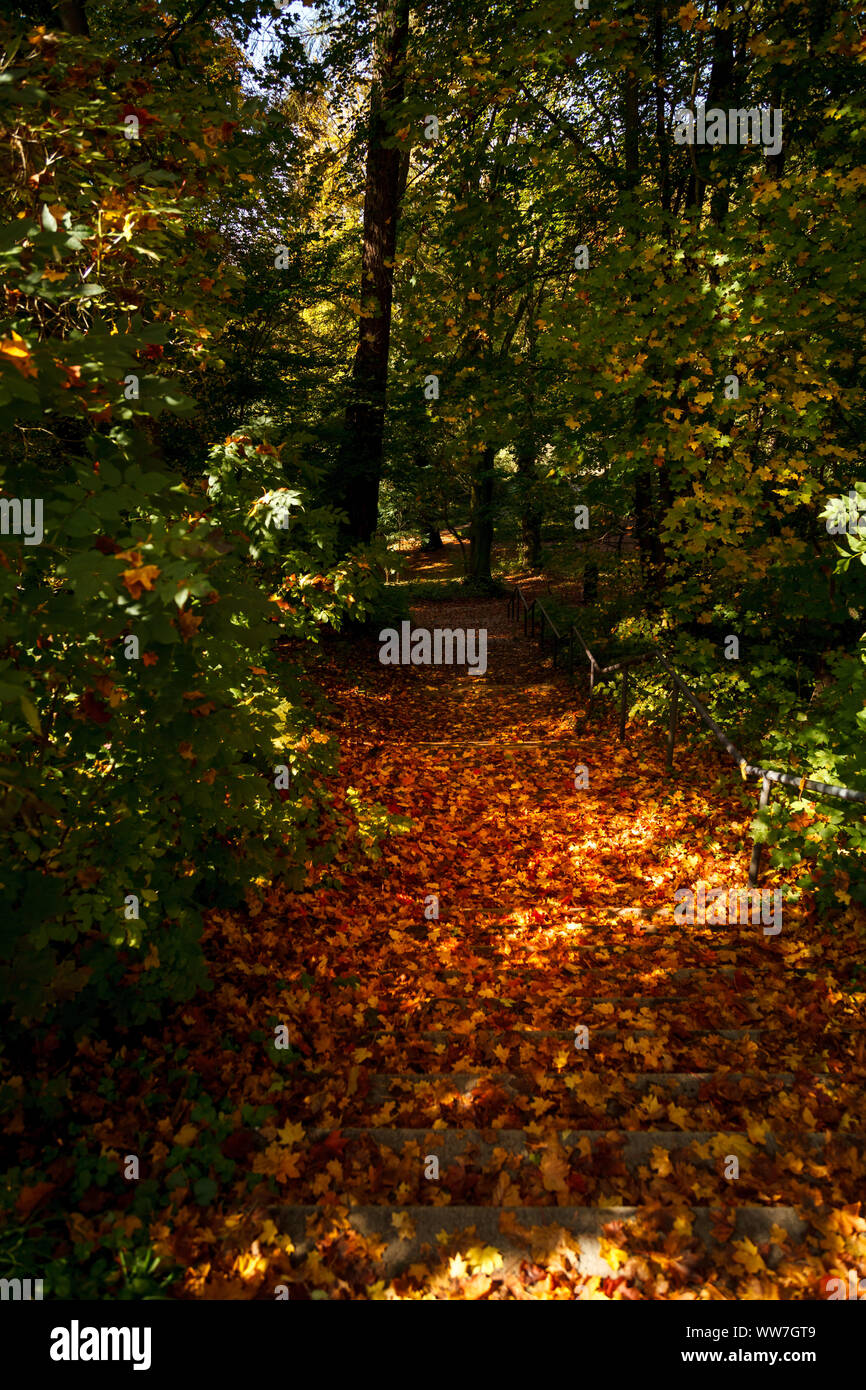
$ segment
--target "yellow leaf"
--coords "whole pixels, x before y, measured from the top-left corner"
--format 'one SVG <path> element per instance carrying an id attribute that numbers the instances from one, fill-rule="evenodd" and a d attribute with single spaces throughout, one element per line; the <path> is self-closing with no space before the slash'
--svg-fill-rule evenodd
<path id="1" fill-rule="evenodd" d="M 38 374 L 33 364 L 30 352 L 25 341 L 18 333 L 13 330 L 10 338 L 0 339 L 0 356 L 10 359 L 12 364 L 26 377 L 34 377 Z"/>
<path id="2" fill-rule="evenodd" d="M 196 1138 L 198 1133 L 198 1127 L 190 1123 L 186 1123 L 174 1136 L 174 1142 L 177 1146 L 184 1147 L 190 1146 Z"/>
<path id="3" fill-rule="evenodd" d="M 690 1125 L 689 1119 L 687 1113 L 683 1107 L 679 1107 L 671 1103 L 668 1107 L 667 1111 L 669 1119 L 681 1129 L 685 1130 L 689 1129 Z"/>
<path id="4" fill-rule="evenodd" d="M 734 1260 L 743 1265 L 748 1273 L 757 1273 L 767 1270 L 764 1262 L 753 1242 L 748 1239 L 733 1241 L 735 1251 Z"/>
<path id="5" fill-rule="evenodd" d="M 408 1212 L 403 1211 L 392 1214 L 391 1223 L 399 1235 L 402 1240 L 411 1240 L 415 1234 L 415 1227 Z"/>
<path id="6" fill-rule="evenodd" d="M 614 1244 L 602 1236 L 599 1241 L 599 1252 L 602 1259 L 608 1263 L 615 1272 L 628 1260 L 628 1254 L 614 1245 Z"/>
<path id="7" fill-rule="evenodd" d="M 753 1119 L 747 1121 L 746 1127 L 749 1140 L 754 1144 L 764 1144 L 771 1128 L 767 1122 Z"/>
<path id="8" fill-rule="evenodd" d="M 293 1124 L 289 1122 L 282 1128 L 277 1130 L 278 1137 L 283 1144 L 288 1145 L 292 1145 L 300 1142 L 304 1135 L 304 1127 L 300 1124 Z"/>
<path id="9" fill-rule="evenodd" d="M 669 1176 L 672 1170 L 669 1151 L 661 1146 L 657 1146 L 652 1149 L 651 1162 L 651 1166 L 658 1176 L 663 1177 Z"/>
<path id="10" fill-rule="evenodd" d="M 504 1261 L 499 1251 L 489 1245 L 484 1247 L 476 1246 L 470 1248 L 466 1253 L 467 1261 L 473 1272 L 488 1275 L 503 1265 Z"/>

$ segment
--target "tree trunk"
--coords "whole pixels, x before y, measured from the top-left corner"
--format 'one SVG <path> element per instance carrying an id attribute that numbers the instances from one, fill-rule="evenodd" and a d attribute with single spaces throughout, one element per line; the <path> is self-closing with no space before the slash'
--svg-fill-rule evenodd
<path id="1" fill-rule="evenodd" d="M 662 0 L 656 0 L 654 12 L 655 119 L 655 139 L 659 154 L 659 182 L 661 206 L 666 213 L 671 211 L 670 161 L 665 115 L 664 23 Z"/>
<path id="2" fill-rule="evenodd" d="M 653 501 L 653 479 L 650 470 L 645 470 L 636 475 L 634 482 L 635 512 L 635 530 L 639 551 L 643 585 L 645 592 L 655 590 L 665 567 L 665 558 L 659 535 L 659 529 Z"/>
<path id="3" fill-rule="evenodd" d="M 595 560 L 590 559 L 585 563 L 583 575 L 582 600 L 584 604 L 596 602 L 598 594 L 599 566 Z"/>
<path id="4" fill-rule="evenodd" d="M 481 454 L 473 472 L 471 492 L 470 548 L 468 577 L 472 580 L 484 583 L 491 583 L 491 562 L 493 534 L 494 450 L 488 444 Z"/>
<path id="5" fill-rule="evenodd" d="M 423 522 L 425 534 L 421 547 L 424 552 L 434 552 L 443 549 L 444 545 L 438 525 L 428 521 Z"/>
<path id="6" fill-rule="evenodd" d="M 636 72 L 630 71 L 625 73 L 623 99 L 624 145 L 626 184 L 632 190 L 638 186 L 640 174 L 639 157 L 639 97 L 638 78 Z"/>
<path id="7" fill-rule="evenodd" d="M 729 0 L 717 0 L 716 7 L 717 20 L 724 18 L 728 21 L 724 25 L 716 24 L 713 31 L 713 55 L 707 102 L 707 106 L 727 109 L 736 107 L 734 87 L 734 58 L 732 17 L 728 14 Z M 716 177 L 718 181 L 711 194 L 710 215 L 715 226 L 721 226 L 726 219 L 730 202 L 729 179 L 734 170 L 737 152 L 728 150 L 727 154 L 717 159 L 718 170 Z"/>
<path id="8" fill-rule="evenodd" d="M 542 515 L 541 508 L 536 504 L 529 502 L 522 512 L 522 529 L 521 533 L 522 559 L 523 566 L 532 570 L 537 570 L 541 568 L 541 533 Z"/>
<path id="9" fill-rule="evenodd" d="M 543 511 L 535 492 L 537 484 L 534 440 L 531 436 L 520 442 L 516 456 L 518 495 L 521 518 L 521 564 L 532 571 L 541 567 L 541 531 Z"/>
<path id="10" fill-rule="evenodd" d="M 410 0 L 380 0 L 371 89 L 366 167 L 361 292 L 362 311 L 352 374 L 351 393 L 345 416 L 346 438 L 339 455 L 343 491 L 339 501 L 348 518 L 344 536 L 348 543 L 370 541 L 378 522 L 378 496 L 382 465 L 393 290 L 393 273 L 404 159 L 399 148 L 384 148 L 383 143 L 392 133 L 392 119 L 404 95 L 406 54 L 409 28 Z"/>
<path id="11" fill-rule="evenodd" d="M 526 348 L 524 400 L 525 420 L 516 442 L 517 494 L 521 518 L 521 564 L 531 570 L 541 569 L 541 530 L 544 510 L 538 494 L 537 457 L 539 448 L 535 414 L 536 396 L 537 330 L 535 326 L 540 314 L 543 295 L 540 291 L 533 300 L 530 296 L 526 322 Z M 538 268 L 540 237 L 536 242 L 531 268 L 531 276 L 533 281 Z M 529 296 L 535 287 L 531 283 Z"/>
<path id="12" fill-rule="evenodd" d="M 73 36 L 80 36 L 89 37 L 89 27 L 85 7 L 83 0 L 59 0 L 57 8 L 63 32 Z"/>

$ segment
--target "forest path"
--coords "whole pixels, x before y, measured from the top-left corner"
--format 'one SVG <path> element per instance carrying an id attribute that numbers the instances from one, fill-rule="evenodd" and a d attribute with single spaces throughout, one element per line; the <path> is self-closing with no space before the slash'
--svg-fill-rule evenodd
<path id="1" fill-rule="evenodd" d="M 375 641 L 349 672 L 334 662 L 326 682 L 336 704 L 345 780 L 363 796 L 412 819 L 413 832 L 388 838 L 379 862 L 338 874 L 338 885 L 271 899 L 269 914 L 287 957 L 281 972 L 297 981 L 282 1003 L 301 1057 L 279 1102 L 285 1125 L 256 1165 L 277 1177 L 283 1199 L 270 1215 L 295 1246 L 287 1279 L 332 1297 L 770 1297 L 820 1297 L 818 1282 L 829 1271 L 866 1270 L 860 1202 L 864 1129 L 862 997 L 832 987 L 845 944 L 786 908 L 782 933 L 765 937 L 761 925 L 673 926 L 674 889 L 701 881 L 739 888 L 745 884 L 748 812 L 721 794 L 705 753 L 683 749 L 673 783 L 663 779 L 663 737 L 637 729 L 623 749 L 608 718 L 575 732 L 580 697 L 508 620 L 505 601 L 431 603 L 414 612 L 415 627 L 486 627 L 489 665 L 484 677 L 456 667 L 384 666 Z M 575 789 L 574 768 L 587 766 L 589 785 Z"/>

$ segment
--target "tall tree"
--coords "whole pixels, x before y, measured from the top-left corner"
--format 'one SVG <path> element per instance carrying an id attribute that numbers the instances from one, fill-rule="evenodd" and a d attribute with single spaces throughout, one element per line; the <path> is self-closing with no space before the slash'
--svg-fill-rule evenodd
<path id="1" fill-rule="evenodd" d="M 403 100 L 410 13 L 409 0 L 380 0 L 370 92 L 365 184 L 361 289 L 361 314 L 352 373 L 351 392 L 345 415 L 346 438 L 340 452 L 341 504 L 348 517 L 345 536 L 349 542 L 369 542 L 376 528 L 382 465 L 397 228 L 401 193 L 405 178 L 405 157 L 393 139 L 394 118 Z"/>

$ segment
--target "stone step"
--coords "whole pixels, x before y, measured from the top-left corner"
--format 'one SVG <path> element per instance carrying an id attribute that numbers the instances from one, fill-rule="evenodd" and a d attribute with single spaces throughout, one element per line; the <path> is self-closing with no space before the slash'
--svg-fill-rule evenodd
<path id="1" fill-rule="evenodd" d="M 538 1117 L 536 1101 L 546 1101 L 545 1115 L 559 1115 L 564 1125 L 611 1126 L 630 1116 L 629 1124 L 669 1118 L 663 1111 L 646 1110 L 644 1103 L 649 1094 L 661 1108 L 675 1103 L 698 1128 L 736 1126 L 753 1122 L 756 1115 L 789 1126 L 799 1109 L 815 1109 L 824 1101 L 839 1110 L 861 1105 L 862 1085 L 841 1075 L 824 1072 L 786 1072 L 746 1073 L 734 1071 L 599 1071 L 577 1065 L 543 1075 L 504 1071 L 496 1068 L 384 1073 L 349 1068 L 333 1090 L 340 1098 L 338 1124 L 391 1124 L 417 1128 L 441 1118 L 447 1123 L 518 1126 Z M 324 1104 L 317 1088 L 305 1096 L 301 1087 L 293 1092 L 293 1104 L 300 1119 L 314 1121 Z"/>
<path id="2" fill-rule="evenodd" d="M 616 1147 L 629 1169 L 650 1161 L 655 1148 L 672 1153 L 712 1143 L 714 1152 L 727 1153 L 726 1146 L 741 1144 L 746 1135 L 746 1129 L 691 1131 L 673 1130 L 621 1129 L 593 1130 L 554 1126 L 536 1139 L 522 1129 L 490 1128 L 484 1130 L 446 1126 L 438 1128 L 378 1127 L 346 1126 L 339 1130 L 340 1139 L 347 1141 L 372 1140 L 375 1144 L 398 1151 L 414 1143 L 425 1154 L 436 1154 L 441 1164 L 465 1157 L 471 1151 L 474 1163 L 479 1167 L 491 1166 L 495 1148 L 520 1156 L 540 1158 L 551 1146 L 552 1138 L 563 1155 L 577 1151 L 581 1145 Z M 751 1147 L 772 1157 L 800 1148 L 821 1152 L 834 1138 L 859 1150 L 864 1146 L 864 1131 L 848 1131 L 829 1135 L 822 1131 L 803 1131 L 777 1126 L 768 1130 L 764 1139 L 753 1143 Z M 322 1143 L 335 1131 L 318 1127 L 307 1130 L 305 1138 L 308 1148 Z M 710 1164 L 716 1160 L 695 1156 L 692 1161 L 699 1165 Z M 585 1158 L 578 1152 L 577 1162 L 591 1165 L 591 1154 Z"/>
<path id="3" fill-rule="evenodd" d="M 432 1000 L 409 1017 L 395 1019 L 395 1025 L 426 1037 L 448 1031 L 454 1036 L 485 1036 L 494 1032 L 500 1036 L 506 1032 L 514 1039 L 572 1034 L 577 1023 L 586 1026 L 598 1037 L 613 1037 L 628 1032 L 660 1036 L 669 1032 L 687 1032 L 690 1036 L 763 1028 L 776 1022 L 777 1016 L 769 999 L 765 1010 L 742 999 L 724 1001 L 708 998 L 690 1007 L 688 1000 L 675 1007 L 663 1000 L 655 1007 L 645 1004 L 620 1007 L 616 1013 L 598 1008 L 593 1001 L 576 998 L 556 1016 L 549 1009 L 547 1017 L 539 1018 L 539 1010 L 528 1005 L 519 1013 L 496 1006 L 485 1008 L 480 1004 L 469 1013 L 465 1003 L 452 1000 Z"/>
<path id="4" fill-rule="evenodd" d="M 317 1225 L 324 1229 L 349 1228 L 376 1245 L 376 1270 L 380 1278 L 394 1278 L 412 1265 L 437 1254 L 445 1265 L 451 1252 L 485 1246 L 499 1253 L 507 1270 L 525 1260 L 533 1261 L 533 1231 L 553 1245 L 567 1248 L 574 1258 L 580 1275 L 610 1277 L 620 1272 L 604 1255 L 601 1240 L 608 1239 L 618 1248 L 629 1252 L 629 1228 L 646 1215 L 640 1207 L 522 1206 L 504 1209 L 473 1205 L 459 1206 L 381 1205 L 352 1207 L 337 1216 L 325 1214 L 322 1207 L 310 1205 L 279 1205 L 269 1212 L 279 1231 L 292 1239 L 298 1259 L 317 1248 Z M 742 1206 L 732 1209 L 733 1240 L 750 1240 L 764 1252 L 765 1263 L 772 1269 L 784 1255 L 781 1247 L 772 1243 L 773 1226 L 784 1229 L 795 1242 L 803 1239 L 809 1222 L 792 1206 Z M 712 1234 L 719 1210 L 699 1205 L 687 1209 L 692 1222 L 691 1244 L 718 1258 L 731 1258 L 729 1239 Z M 652 1219 L 669 1228 L 674 1212 L 653 1210 Z M 564 1234 L 557 1240 L 556 1227 Z M 449 1237 L 447 1246 L 440 1237 Z"/>
<path id="5" fill-rule="evenodd" d="M 667 969 L 660 983 L 665 987 L 672 981 L 678 984 L 694 980 L 716 980 L 720 977 L 733 983 L 737 972 L 742 970 L 741 966 L 731 963 L 713 963 Z M 466 980 L 468 969 L 455 966 L 425 966 L 410 962 L 403 969 L 386 968 L 376 976 L 377 982 L 381 979 L 406 978 L 410 971 L 419 977 Z M 523 963 L 509 956 L 484 947 L 470 946 L 470 955 L 483 959 L 489 954 L 491 964 L 495 964 L 500 978 L 503 972 L 514 972 L 522 985 L 526 972 L 537 971 L 541 979 L 544 975 L 537 965 Z M 779 985 L 787 984 L 791 978 L 798 984 L 807 984 L 817 973 L 810 967 L 789 965 L 773 957 L 769 964 L 784 965 L 784 977 L 780 976 Z M 560 961 L 558 967 L 564 976 L 578 982 L 585 973 L 584 969 L 578 970 Z M 613 973 L 621 966 L 617 960 L 606 959 L 605 964 Z M 609 996 L 611 1002 L 630 995 Z M 620 989 L 625 982 L 619 977 L 615 983 Z M 761 964 L 767 963 L 765 957 Z"/>
<path id="6" fill-rule="evenodd" d="M 442 1093 L 468 1097 L 481 1086 L 494 1086 L 508 1096 L 539 1096 L 550 1099 L 562 1093 L 566 1099 L 577 1088 L 582 1095 L 596 1091 L 601 1096 L 610 1091 L 622 1099 L 624 1086 L 642 1096 L 653 1088 L 694 1099 L 708 1096 L 714 1088 L 737 1087 L 741 1095 L 776 1094 L 797 1084 L 809 1084 L 811 1094 L 817 1087 L 832 1092 L 849 1085 L 856 1096 L 862 1095 L 862 1086 L 842 1076 L 825 1073 L 770 1072 L 757 1074 L 730 1071 L 676 1072 L 596 1072 L 581 1068 L 579 1072 L 572 1068 L 545 1079 L 540 1090 L 538 1077 L 500 1071 L 456 1071 L 437 1073 L 374 1073 L 366 1079 L 365 1100 L 370 1104 L 380 1104 L 402 1094 L 414 1096 L 418 1093 L 438 1095 Z"/>
<path id="7" fill-rule="evenodd" d="M 465 1035 L 475 1040 L 493 1039 L 516 1043 L 522 1040 L 537 1039 L 569 1040 L 573 1050 L 575 1033 L 572 1029 L 509 1029 L 507 1033 L 502 1030 L 474 1029 Z M 758 1039 L 765 1030 L 757 1027 L 715 1028 L 698 1027 L 687 1030 L 678 1025 L 676 1029 L 687 1033 L 687 1037 L 673 1040 L 687 1043 L 694 1039 L 710 1040 L 717 1037 L 728 1041 L 740 1041 L 746 1039 Z M 626 1029 L 590 1027 L 590 1051 L 593 1039 L 617 1040 L 625 1045 L 625 1039 L 643 1038 L 669 1041 L 670 1026 L 662 1021 L 657 1028 Z M 420 1033 L 421 1037 L 437 1041 L 448 1040 L 458 1041 L 453 1030 L 426 1030 Z"/>
<path id="8" fill-rule="evenodd" d="M 656 1203 L 660 1206 L 681 1206 L 685 1191 L 700 1200 L 758 1205 L 779 1200 L 781 1192 L 798 1192 L 800 1201 L 852 1203 L 862 1199 L 863 1132 L 806 1132 L 775 1126 L 752 1127 L 751 1139 L 745 1129 L 676 1130 L 616 1127 L 595 1130 L 552 1124 L 546 1119 L 521 1129 L 492 1126 L 484 1129 L 452 1126 L 437 1121 L 438 1127 L 354 1126 L 310 1128 L 281 1183 L 285 1197 L 301 1204 L 328 1194 L 327 1202 L 353 1204 L 405 1202 L 437 1206 L 451 1202 L 508 1207 L 520 1201 L 530 1205 L 563 1205 L 576 1200 L 588 1205 Z M 731 1155 L 739 1162 L 735 1177 L 729 1166 Z"/>
<path id="9" fill-rule="evenodd" d="M 473 960 L 468 969 L 434 962 L 423 956 L 399 965 L 384 965 L 376 980 L 398 978 L 412 974 L 421 977 L 466 979 L 468 973 L 494 968 L 499 976 L 523 978 L 531 973 L 543 979 L 553 967 L 577 979 L 588 970 L 615 972 L 623 956 L 628 956 L 630 970 L 637 974 L 655 969 L 664 969 L 666 979 L 686 980 L 704 975 L 715 979 L 723 971 L 730 972 L 724 978 L 732 979 L 734 970 L 745 968 L 739 962 L 745 954 L 746 964 L 800 981 L 815 973 L 807 966 L 787 962 L 781 937 L 720 940 L 718 936 L 673 943 L 667 938 L 631 936 L 626 940 L 611 939 L 609 924 L 597 941 L 572 938 L 567 942 L 567 956 L 558 957 L 549 964 L 523 960 L 519 955 L 479 943 L 460 935 L 451 938 Z M 405 935 L 429 952 L 429 939 L 421 934 L 428 924 L 420 922 L 402 923 Z M 700 953 L 698 960 L 669 969 L 664 961 L 657 963 L 656 957 L 669 957 L 675 949 L 678 959 Z M 599 952 L 598 963 L 588 961 L 586 952 Z M 532 948 L 536 953 L 546 948 L 540 943 Z M 624 982 L 620 977 L 616 982 L 620 987 Z"/>
<path id="10" fill-rule="evenodd" d="M 465 1062 L 470 1070 L 497 1066 L 519 1071 L 528 1066 L 554 1072 L 582 1067 L 639 1070 L 643 1061 L 648 1072 L 731 1069 L 755 1071 L 762 1065 L 772 1066 L 775 1036 L 759 1028 L 697 1029 L 689 1031 L 685 1025 L 650 1029 L 601 1029 L 589 1024 L 588 1049 L 576 1050 L 574 1029 L 540 1030 L 452 1028 L 391 1032 L 357 1030 L 355 1040 L 375 1070 L 392 1073 L 404 1068 L 430 1072 L 451 1071 Z M 334 1068 L 308 1064 L 302 1075 L 311 1078 L 334 1075 Z M 818 1071 L 824 1070 L 825 1058 L 819 1054 L 803 1061 Z"/>
<path id="11" fill-rule="evenodd" d="M 707 998 L 702 994 L 696 996 L 659 994 L 655 995 L 613 996 L 598 995 L 595 991 L 586 997 L 575 991 L 573 997 L 573 1008 L 602 1013 L 610 1009 L 616 1009 L 624 1013 L 642 1009 L 660 1009 L 686 1012 L 703 998 L 705 1009 L 718 1010 L 726 1005 L 730 1007 L 742 1007 L 756 1000 L 773 1000 L 773 994 L 752 992 L 738 993 L 733 997 Z M 477 989 L 466 996 L 430 995 L 422 1007 L 428 1009 L 442 1005 L 456 1006 L 465 1010 L 468 997 L 478 1008 L 501 1009 L 532 1008 L 531 1001 L 516 1001 L 500 996 L 478 998 Z"/>

